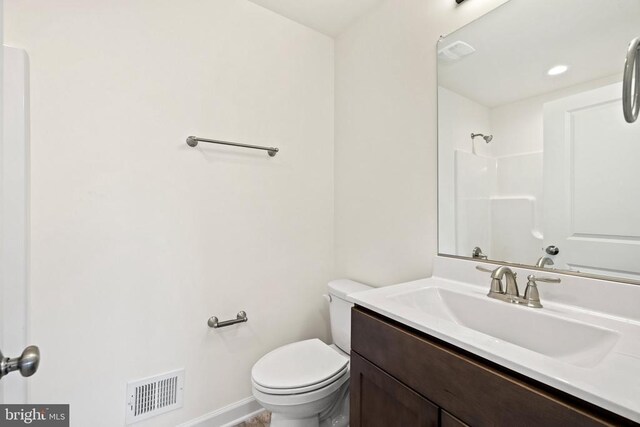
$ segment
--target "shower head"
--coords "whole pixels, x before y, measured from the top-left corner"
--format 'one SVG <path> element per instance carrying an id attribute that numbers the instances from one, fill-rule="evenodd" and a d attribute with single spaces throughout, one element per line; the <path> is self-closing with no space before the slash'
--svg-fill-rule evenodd
<path id="1" fill-rule="evenodd" d="M 493 138 L 493 135 L 489 135 L 479 134 L 481 133 L 476 134 L 472 133 L 471 136 L 472 140 L 476 138 L 477 137 L 482 137 L 485 141 L 487 144 L 491 142 Z"/>

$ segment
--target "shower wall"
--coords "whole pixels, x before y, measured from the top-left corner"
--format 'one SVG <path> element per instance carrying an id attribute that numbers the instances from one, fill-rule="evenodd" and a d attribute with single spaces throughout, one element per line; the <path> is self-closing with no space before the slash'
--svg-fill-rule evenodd
<path id="1" fill-rule="evenodd" d="M 542 151 L 531 153 L 522 152 L 527 146 L 517 147 L 521 142 L 504 130 L 504 120 L 509 120 L 500 113 L 509 109 L 491 109 L 445 88 L 440 87 L 439 92 L 440 109 L 439 118 L 439 195 L 440 251 L 469 257 L 474 247 L 479 246 L 488 257 L 499 259 L 520 259 L 513 255 L 533 256 L 537 253 L 541 234 L 542 160 Z M 482 138 L 475 138 L 476 155 L 472 153 L 472 143 L 469 135 L 473 133 L 494 134 L 493 140 L 487 145 Z M 528 241 L 528 245 L 523 245 L 521 240 Z M 520 236 L 516 241 L 512 236 Z"/>
<path id="2" fill-rule="evenodd" d="M 493 144 L 487 144 L 479 137 L 475 142 L 477 156 L 472 153 L 471 133 L 491 134 L 489 108 L 443 87 L 438 88 L 439 107 L 438 132 L 439 204 L 439 251 L 443 253 L 454 253 L 469 256 L 475 246 L 480 246 L 486 251 L 490 242 L 490 206 L 489 197 L 495 186 L 495 163 L 492 159 Z"/>

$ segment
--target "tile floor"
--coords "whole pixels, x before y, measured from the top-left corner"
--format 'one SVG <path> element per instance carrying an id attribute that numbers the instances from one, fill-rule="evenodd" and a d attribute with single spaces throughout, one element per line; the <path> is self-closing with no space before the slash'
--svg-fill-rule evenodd
<path id="1" fill-rule="evenodd" d="M 234 426 L 235 427 L 270 427 L 271 412 L 265 411 L 250 419 Z"/>

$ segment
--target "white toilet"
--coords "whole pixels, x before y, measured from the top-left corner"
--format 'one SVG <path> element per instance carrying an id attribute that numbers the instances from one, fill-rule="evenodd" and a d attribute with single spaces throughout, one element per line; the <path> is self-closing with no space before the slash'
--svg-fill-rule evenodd
<path id="1" fill-rule="evenodd" d="M 351 311 L 352 304 L 345 299 L 348 294 L 369 289 L 371 287 L 349 280 L 334 280 L 328 284 L 329 294 L 331 331 L 334 344 L 328 345 L 318 339 L 305 340 L 286 345 L 272 351 L 264 356 L 252 367 L 252 389 L 254 397 L 263 407 L 272 412 L 271 427 L 309 427 L 328 426 L 337 427 L 348 426 L 349 416 L 349 367 Z"/>

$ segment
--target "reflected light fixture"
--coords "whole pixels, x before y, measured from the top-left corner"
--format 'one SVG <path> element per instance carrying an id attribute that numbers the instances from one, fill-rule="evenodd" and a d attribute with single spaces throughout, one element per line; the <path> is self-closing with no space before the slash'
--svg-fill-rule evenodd
<path id="1" fill-rule="evenodd" d="M 547 73 L 550 76 L 554 76 L 559 75 L 565 73 L 568 69 L 569 67 L 565 65 L 556 65 L 548 70 Z"/>

